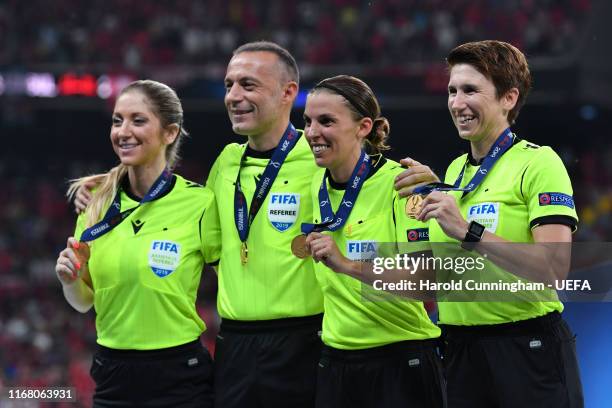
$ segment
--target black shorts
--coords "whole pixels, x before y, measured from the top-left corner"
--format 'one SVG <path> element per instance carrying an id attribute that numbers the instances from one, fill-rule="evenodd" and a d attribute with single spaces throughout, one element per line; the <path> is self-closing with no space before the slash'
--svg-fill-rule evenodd
<path id="1" fill-rule="evenodd" d="M 517 322 L 485 326 L 459 326 L 441 325 L 445 342 L 443 358 L 448 384 L 448 399 L 450 407 L 465 408 L 493 407 L 506 408 L 549 408 L 576 408 L 584 406 L 582 388 L 576 355 L 575 338 L 567 324 L 556 311 L 544 316 Z"/>
<path id="2" fill-rule="evenodd" d="M 209 353 L 202 345 L 199 339 L 193 342 L 171 348 L 145 351 L 135 350 L 117 350 L 99 346 L 94 355 L 90 373 L 96 384 L 93 400 L 93 408 L 120 407 L 136 407 L 140 408 L 157 407 L 190 408 L 213 407 L 213 375 L 212 361 Z"/>
<path id="3" fill-rule="evenodd" d="M 215 359 L 215 406 L 221 408 L 248 408 L 252 407 L 279 408 L 310 408 L 314 407 L 316 379 L 316 368 L 321 349 L 320 335 L 322 315 L 261 321 L 239 321 L 223 319 L 216 342 Z"/>
<path id="4" fill-rule="evenodd" d="M 316 408 L 393 408 L 400 407 L 423 408 L 446 408 L 445 383 L 440 359 L 437 348 L 438 339 L 405 341 L 363 350 L 340 350 L 325 346 L 319 363 Z"/>

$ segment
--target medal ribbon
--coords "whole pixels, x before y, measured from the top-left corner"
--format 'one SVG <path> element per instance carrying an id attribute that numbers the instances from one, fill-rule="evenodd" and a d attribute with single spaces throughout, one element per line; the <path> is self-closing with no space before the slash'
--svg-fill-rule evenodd
<path id="1" fill-rule="evenodd" d="M 461 184 L 468 162 L 467 159 L 453 186 L 445 183 L 431 183 L 414 189 L 415 194 L 427 195 L 433 191 L 463 191 L 463 197 L 472 191 L 476 189 L 490 171 L 494 165 L 501 157 L 513 144 L 514 136 L 508 127 L 501 134 L 490 149 L 477 172 L 464 188 L 458 188 Z"/>
<path id="2" fill-rule="evenodd" d="M 301 232 L 306 235 L 313 231 L 319 232 L 326 231 L 334 231 L 342 227 L 346 222 L 356 202 L 359 193 L 371 169 L 371 161 L 369 156 L 362 150 L 360 157 L 347 184 L 341 203 L 336 213 L 334 215 L 327 187 L 327 171 L 323 178 L 319 193 L 319 202 L 322 219 L 321 223 L 315 224 L 301 223 Z"/>
<path id="3" fill-rule="evenodd" d="M 112 202 L 105 215 L 101 221 L 83 231 L 79 241 L 87 242 L 92 241 L 108 233 L 117 226 L 133 212 L 142 205 L 155 199 L 166 193 L 171 186 L 172 172 L 166 167 L 161 174 L 156 180 L 138 205 L 130 209 L 121 212 L 121 188 L 119 188 Z"/>
<path id="4" fill-rule="evenodd" d="M 235 223 L 240 239 L 243 243 L 247 240 L 250 227 L 262 204 L 270 190 L 272 185 L 278 174 L 283 163 L 290 152 L 294 147 L 301 136 L 290 122 L 279 143 L 275 149 L 260 179 L 256 184 L 256 190 L 250 206 L 247 211 L 247 205 L 246 198 L 242 190 L 240 180 L 240 173 L 246 157 L 246 149 L 242 157 L 235 185 L 234 206 Z M 248 219 L 245 218 L 248 210 Z"/>

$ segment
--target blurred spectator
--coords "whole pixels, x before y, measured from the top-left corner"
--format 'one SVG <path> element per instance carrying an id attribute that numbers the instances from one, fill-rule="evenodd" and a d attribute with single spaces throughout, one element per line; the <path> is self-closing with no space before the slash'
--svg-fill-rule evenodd
<path id="1" fill-rule="evenodd" d="M 580 155 L 579 162 L 581 175 L 579 183 L 575 183 L 576 189 L 575 193 L 580 220 L 579 228 L 575 239 L 583 241 L 610 241 L 612 237 L 612 146 L 598 150 L 589 150 Z"/>
<path id="2" fill-rule="evenodd" d="M 293 0 L 280 2 L 260 0 L 194 0 L 184 1 L 110 0 L 100 1 L 56 0 L 51 8 L 44 0 L 21 1 L 9 0 L 0 4 L 0 65 L 15 64 L 105 64 L 137 70 L 145 65 L 225 63 L 228 55 L 237 45 L 248 40 L 264 38 L 276 41 L 291 50 L 299 62 L 317 65 L 362 64 L 376 66 L 399 66 L 411 63 L 438 61 L 456 44 L 482 38 L 493 38 L 512 42 L 530 56 L 557 56 L 575 47 L 585 15 L 590 9 L 590 0 L 378 0 L 374 1 L 358 0 Z"/>

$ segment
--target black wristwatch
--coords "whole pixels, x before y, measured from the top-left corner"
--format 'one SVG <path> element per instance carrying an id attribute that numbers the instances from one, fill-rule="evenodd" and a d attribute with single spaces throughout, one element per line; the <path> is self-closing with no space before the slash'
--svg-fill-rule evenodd
<path id="1" fill-rule="evenodd" d="M 461 248 L 468 250 L 472 250 L 476 244 L 481 241 L 483 235 L 486 229 L 486 227 L 475 221 L 471 221 L 469 225 L 468 224 L 468 229 L 466 234 L 461 244 Z"/>

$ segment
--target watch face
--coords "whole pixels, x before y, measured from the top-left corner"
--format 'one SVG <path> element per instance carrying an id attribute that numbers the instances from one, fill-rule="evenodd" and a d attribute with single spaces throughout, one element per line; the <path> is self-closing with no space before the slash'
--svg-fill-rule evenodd
<path id="1" fill-rule="evenodd" d="M 480 237 L 484 232 L 485 228 L 483 225 L 473 222 L 470 225 L 470 232 Z"/>

